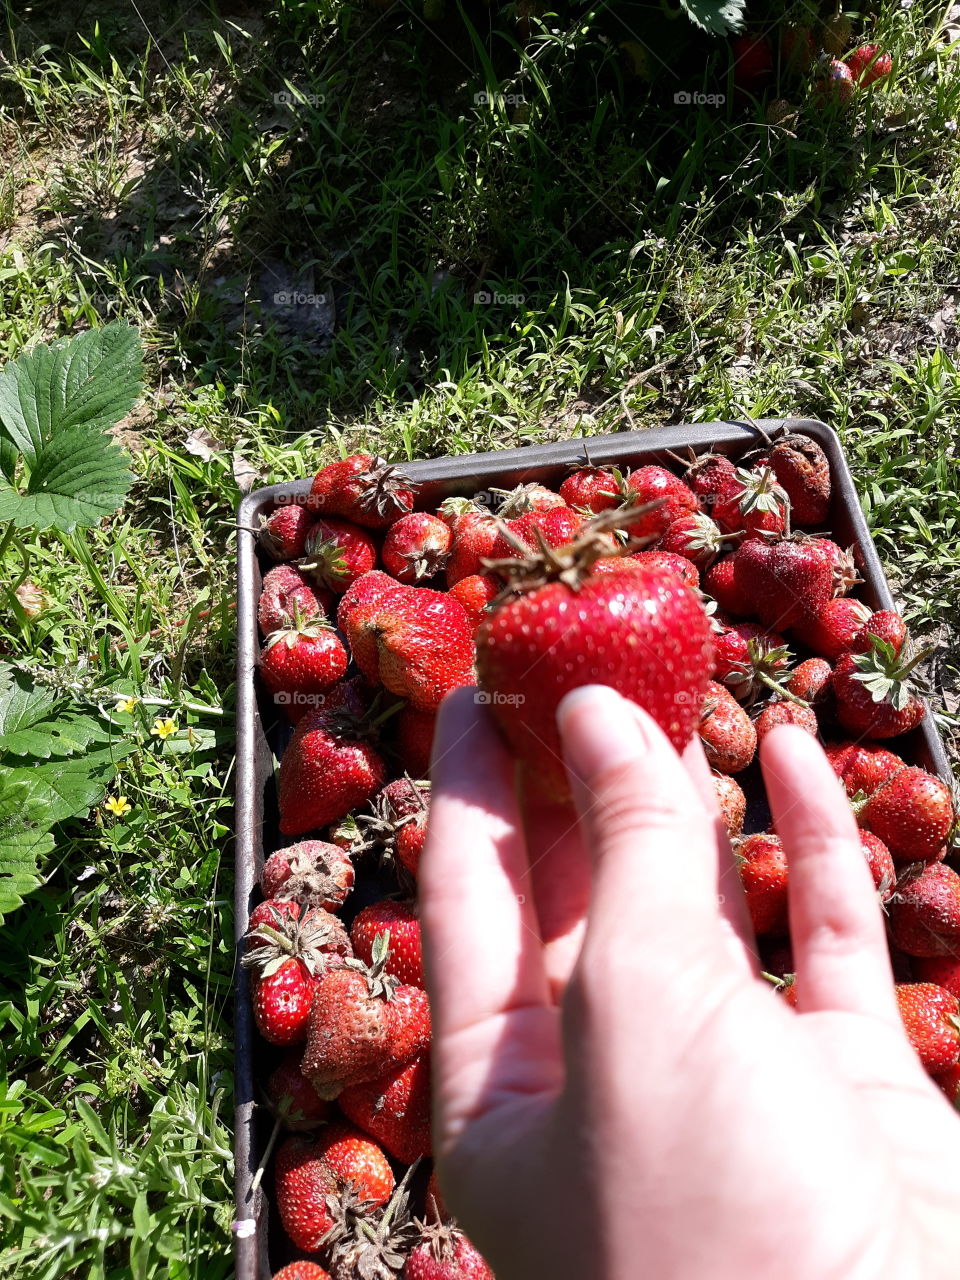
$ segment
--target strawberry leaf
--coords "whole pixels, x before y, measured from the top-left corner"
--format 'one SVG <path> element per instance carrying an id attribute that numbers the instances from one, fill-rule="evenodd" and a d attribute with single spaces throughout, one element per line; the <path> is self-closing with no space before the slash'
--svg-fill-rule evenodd
<path id="1" fill-rule="evenodd" d="M 34 794 L 29 783 L 13 781 L 8 775 L 0 774 L 0 919 L 22 904 L 23 898 L 41 883 L 38 862 L 52 851 L 54 841 L 49 829 L 51 822 L 49 812 L 40 797 Z"/>
<path id="2" fill-rule="evenodd" d="M 740 30 L 743 24 L 746 7 L 745 0 L 680 0 L 681 7 L 694 24 L 713 34 L 723 35 Z"/>
<path id="3" fill-rule="evenodd" d="M 17 528 L 55 528 L 66 533 L 78 526 L 89 527 L 118 508 L 132 483 L 126 456 L 106 432 L 131 409 L 140 392 L 141 348 L 138 329 L 116 322 L 60 342 L 37 346 L 7 364 L 0 374 L 0 521 L 11 521 Z"/>

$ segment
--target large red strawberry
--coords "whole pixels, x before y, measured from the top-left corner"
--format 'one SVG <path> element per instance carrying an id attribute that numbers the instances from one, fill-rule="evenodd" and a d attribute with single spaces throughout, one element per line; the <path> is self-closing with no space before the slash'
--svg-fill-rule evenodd
<path id="1" fill-rule="evenodd" d="M 699 734 L 708 762 L 714 770 L 724 773 L 735 773 L 747 768 L 755 756 L 757 744 L 756 731 L 747 713 L 725 686 L 710 681 L 706 689 L 699 729 Z"/>
<path id="2" fill-rule="evenodd" d="M 350 928 L 350 936 L 355 955 L 368 964 L 372 964 L 376 939 L 381 935 L 386 937 L 389 952 L 384 971 L 404 984 L 424 987 L 424 980 L 420 922 L 414 909 L 407 903 L 385 899 L 365 908 L 358 914 Z"/>
<path id="3" fill-rule="evenodd" d="M 915 958 L 912 963 L 913 977 L 920 982 L 939 985 L 960 999 L 960 956 L 948 956 L 946 957 L 937 957 Z"/>
<path id="4" fill-rule="evenodd" d="M 871 651 L 863 653 L 845 653 L 837 660 L 832 681 L 838 721 L 846 731 L 854 736 L 883 739 L 899 735 L 917 726 L 925 715 L 924 704 L 914 693 L 910 677 L 913 668 L 922 654 L 903 661 L 885 641 L 876 640 Z"/>
<path id="5" fill-rule="evenodd" d="M 362 722 L 341 712 L 321 708 L 307 714 L 298 724 L 282 758 L 279 771 L 280 830 L 285 835 L 300 835 L 338 821 L 351 810 L 366 802 L 384 783 L 387 768 L 377 749 L 363 736 Z"/>
<path id="6" fill-rule="evenodd" d="M 786 857 L 780 839 L 774 835 L 761 833 L 748 836 L 737 848 L 738 867 L 747 905 L 754 931 L 758 935 L 779 935 L 788 932 L 788 873 Z"/>
<path id="7" fill-rule="evenodd" d="M 936 859 L 953 826 L 954 816 L 950 789 L 936 776 L 918 767 L 910 766 L 901 769 L 872 791 L 858 814 L 859 821 L 885 842 L 897 862 L 931 861 Z"/>
<path id="8" fill-rule="evenodd" d="M 373 571 L 377 563 L 377 546 L 368 530 L 347 521 L 326 517 L 317 521 L 307 537 L 303 558 L 298 561 L 297 567 L 321 587 L 341 594 L 360 577 Z"/>
<path id="9" fill-rule="evenodd" d="M 696 730 L 713 660 L 710 625 L 700 599 L 673 574 L 642 566 L 629 573 L 590 576 L 589 565 L 605 547 L 593 534 L 606 532 L 606 512 L 569 549 L 543 557 L 532 555 L 511 576 L 517 596 L 503 601 L 480 627 L 477 638 L 477 674 L 493 715 L 510 747 L 541 787 L 560 797 L 569 793 L 555 717 L 558 702 L 571 690 L 586 683 L 605 683 L 644 708 L 655 718 L 679 750 Z M 631 513 L 611 516 L 611 520 L 630 519 Z"/>
<path id="10" fill-rule="evenodd" d="M 336 1220 L 331 1208 L 349 1188 L 361 1200 L 373 1205 L 385 1205 L 393 1192 L 395 1181 L 388 1159 L 378 1144 L 364 1134 L 345 1125 L 329 1126 L 317 1139 L 296 1135 L 283 1142 L 276 1153 L 275 1182 L 277 1206 L 285 1232 L 296 1247 L 311 1252 L 318 1251 Z"/>
<path id="11" fill-rule="evenodd" d="M 759 539 L 751 539 L 743 543 L 735 554 L 734 571 L 737 588 L 752 601 L 759 618 L 769 627 L 780 629 L 794 626 L 833 596 L 833 565 L 819 541 L 800 535 L 771 544 Z"/>
<path id="12" fill-rule="evenodd" d="M 384 540 L 382 556 L 385 569 L 402 583 L 414 584 L 434 576 L 446 565 L 452 541 L 450 526 L 438 516 L 422 512 L 415 512 L 402 517 L 391 525 Z"/>
<path id="13" fill-rule="evenodd" d="M 698 509 L 697 498 L 685 482 L 666 469 L 656 465 L 645 465 L 631 472 L 626 479 L 625 496 L 631 503 L 644 505 L 656 502 L 658 506 L 638 514 L 637 518 L 626 526 L 630 538 L 660 538 L 672 522 L 682 516 L 695 513 Z"/>
<path id="14" fill-rule="evenodd" d="M 835 772 L 843 784 L 848 796 L 852 797 L 861 792 L 868 795 L 895 773 L 905 767 L 905 761 L 885 748 L 866 743 L 846 741 L 825 744 L 824 750 Z"/>
<path id="15" fill-rule="evenodd" d="M 403 1280 L 494 1280 L 493 1273 L 481 1255 L 462 1232 L 453 1225 L 422 1225 L 420 1241 L 411 1250 L 403 1272 Z"/>
<path id="16" fill-rule="evenodd" d="M 268 517 L 262 517 L 258 537 L 259 545 L 270 558 L 277 561 L 296 559 L 303 554 L 306 540 L 315 518 L 305 507 L 292 503 L 287 503 L 277 507 Z"/>
<path id="17" fill-rule="evenodd" d="M 789 503 L 785 493 L 778 483 L 771 468 L 753 470 L 740 468 L 736 473 L 740 487 L 730 496 L 715 504 L 713 511 L 713 517 L 720 529 L 727 533 L 744 533 L 748 540 L 782 535 L 786 528 Z"/>
<path id="18" fill-rule="evenodd" d="M 341 907 L 353 887 L 355 876 L 353 864 L 347 853 L 337 845 L 320 840 L 307 840 L 276 851 L 266 860 L 261 874 L 260 887 L 265 897 L 292 900 L 305 905 L 317 906 L 329 911 L 336 911 Z"/>
<path id="19" fill-rule="evenodd" d="M 841 597 L 825 600 L 811 610 L 809 614 L 795 625 L 796 636 L 816 654 L 833 662 L 850 649 L 871 618 L 871 610 L 863 602 L 847 597 Z"/>
<path id="20" fill-rule="evenodd" d="M 895 993 L 903 1024 L 911 1044 L 918 1054 L 925 1069 L 931 1073 L 942 1072 L 955 1065 L 960 1057 L 960 1001 L 942 988 L 930 983 L 896 984 Z"/>
<path id="21" fill-rule="evenodd" d="M 267 1101 L 271 1111 L 286 1130 L 293 1132 L 309 1132 L 317 1129 L 328 1120 L 331 1107 L 328 1101 L 321 1099 L 301 1071 L 302 1054 L 292 1051 L 272 1073 L 267 1082 L 266 1089 Z"/>
<path id="22" fill-rule="evenodd" d="M 347 653 L 337 634 L 329 623 L 316 619 L 309 621 L 300 621 L 284 629 L 275 631 L 267 638 L 260 655 L 260 675 L 266 687 L 278 704 L 283 706 L 291 722 L 296 723 L 312 706 L 323 705 L 323 695 L 345 675 L 348 663 Z"/>
<path id="23" fill-rule="evenodd" d="M 866 44 L 853 51 L 844 59 L 854 81 L 860 88 L 866 88 L 888 77 L 891 73 L 893 64 L 891 55 L 875 44 Z"/>
<path id="24" fill-rule="evenodd" d="M 560 486 L 559 495 L 568 506 L 589 514 L 598 514 L 602 511 L 619 506 L 623 500 L 622 485 L 622 476 L 616 471 L 599 467 L 584 467 L 567 476 Z"/>
<path id="25" fill-rule="evenodd" d="M 308 1042 L 302 1069 L 321 1097 L 335 1098 L 344 1087 L 378 1078 L 392 1067 L 408 1061 L 430 1042 L 429 1008 L 426 993 L 416 986 L 400 986 L 384 972 L 387 948 L 378 942 L 371 967 L 357 960 L 325 970 L 318 978 L 310 1014 Z"/>
<path id="26" fill-rule="evenodd" d="M 382 684 L 391 692 L 406 699 L 419 710 L 436 711 L 444 696 L 451 690 L 474 682 L 473 668 L 474 652 L 473 627 L 462 605 L 447 594 L 429 589 L 401 586 L 386 593 L 373 603 L 355 610 L 349 621 L 347 632 L 355 660 L 369 680 Z"/>
<path id="27" fill-rule="evenodd" d="M 408 1063 L 391 1069 L 375 1080 L 349 1086 L 338 1095 L 338 1105 L 349 1120 L 378 1140 L 391 1155 L 407 1165 L 431 1154 L 431 1079 L 429 1050 L 423 1050 Z"/>
<path id="28" fill-rule="evenodd" d="M 283 564 L 274 567 L 264 576 L 258 607 L 258 622 L 261 632 L 266 636 L 288 625 L 295 623 L 298 617 L 306 621 L 325 618 L 333 599 L 331 593 L 317 590 L 294 566 Z"/>
<path id="29" fill-rule="evenodd" d="M 773 471 L 779 484 L 789 498 L 792 519 L 795 525 L 814 526 L 825 522 L 829 514 L 832 491 L 829 461 L 821 446 L 814 439 L 798 434 L 789 434 L 778 439 L 766 453 L 764 461 Z"/>
<path id="30" fill-rule="evenodd" d="M 738 584 L 736 578 L 736 552 L 723 557 L 710 566 L 704 575 L 703 584 L 704 591 L 715 600 L 718 607 L 723 613 L 735 618 L 743 618 L 754 613 L 754 603 L 746 582 Z"/>
<path id="31" fill-rule="evenodd" d="M 500 530 L 490 552 L 490 560 L 512 559 L 525 548 L 535 552 L 540 550 L 540 538 L 548 547 L 559 548 L 571 542 L 583 526 L 584 516 L 562 505 L 545 512 L 535 511 L 508 521 Z"/>
<path id="32" fill-rule="evenodd" d="M 904 879 L 899 885 L 890 905 L 890 933 L 895 946 L 909 955 L 923 958 L 936 957 L 960 957 L 960 876 L 948 866 L 938 862 L 925 867 L 919 876 Z"/>
<path id="33" fill-rule="evenodd" d="M 371 454 L 357 454 L 323 467 L 315 476 L 305 504 L 313 511 L 325 515 L 339 516 L 368 528 L 384 529 L 400 516 L 412 510 L 416 486 L 394 466 Z"/>
<path id="34" fill-rule="evenodd" d="M 487 615 L 487 608 L 501 591 L 501 584 L 493 574 L 486 573 L 472 575 L 462 578 L 449 589 L 448 594 L 462 605 L 475 630 Z"/>
<path id="35" fill-rule="evenodd" d="M 388 592 L 402 585 L 395 578 L 379 570 L 373 570 L 358 578 L 351 584 L 341 597 L 337 607 L 337 627 L 349 637 L 351 620 L 356 612 L 380 599 Z"/>

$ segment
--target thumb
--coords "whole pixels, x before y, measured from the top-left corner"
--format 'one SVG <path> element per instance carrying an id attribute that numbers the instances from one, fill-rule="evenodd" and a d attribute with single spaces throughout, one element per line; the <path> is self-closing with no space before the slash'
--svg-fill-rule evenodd
<path id="1" fill-rule="evenodd" d="M 719 941 L 717 840 L 713 820 L 675 750 L 653 719 L 610 687 L 597 685 L 578 688 L 565 697 L 557 710 L 558 725 L 585 846 L 594 867 L 586 938 L 602 937 L 606 946 L 616 947 L 618 939 L 636 955 L 638 950 L 669 948 L 674 953 L 690 950 L 701 954 L 712 930 Z"/>

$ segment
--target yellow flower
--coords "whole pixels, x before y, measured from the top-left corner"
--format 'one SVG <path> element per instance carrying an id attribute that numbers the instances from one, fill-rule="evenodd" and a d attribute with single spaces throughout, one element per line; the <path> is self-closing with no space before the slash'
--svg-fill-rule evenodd
<path id="1" fill-rule="evenodd" d="M 111 797 L 105 801 L 104 807 L 117 817 L 121 817 L 128 813 L 132 810 L 132 806 L 125 795 Z"/>
<path id="2" fill-rule="evenodd" d="M 173 734 L 177 731 L 177 722 L 171 718 L 156 718 L 150 731 L 151 735 L 156 736 L 164 740 Z"/>
<path id="3" fill-rule="evenodd" d="M 138 698 L 132 696 L 119 699 L 115 706 L 115 711 L 119 713 L 131 713 L 139 702 Z"/>

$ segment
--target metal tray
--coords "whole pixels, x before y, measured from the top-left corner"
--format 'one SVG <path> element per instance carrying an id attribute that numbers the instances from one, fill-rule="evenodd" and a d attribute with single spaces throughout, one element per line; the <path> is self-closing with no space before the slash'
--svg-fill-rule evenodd
<path id="1" fill-rule="evenodd" d="M 638 465 L 655 462 L 671 467 L 669 452 L 712 449 L 736 457 L 763 442 L 757 427 L 768 434 L 783 427 L 818 440 L 830 460 L 833 485 L 832 511 L 825 527 L 842 546 L 854 545 L 863 584 L 857 593 L 874 609 L 895 606 L 865 520 L 839 439 L 831 427 L 811 419 L 764 420 L 754 424 L 737 421 L 685 424 L 647 431 L 577 438 L 552 444 L 403 464 L 403 470 L 420 484 L 417 508 L 435 508 L 447 495 L 469 495 L 537 480 L 555 487 L 587 450 L 592 464 Z M 244 499 L 238 510 L 238 663 L 235 922 L 238 943 L 245 931 L 265 853 L 287 842 L 278 837 L 273 757 L 285 744 L 285 735 L 272 729 L 266 706 L 259 704 L 255 673 L 259 644 L 256 615 L 261 583 L 261 568 L 253 529 L 276 504 L 307 494 L 311 479 L 257 489 Z M 236 1186 L 235 1260 L 237 1280 L 269 1280 L 272 1270 L 268 1244 L 272 1225 L 268 1177 L 253 1196 L 251 1186 L 270 1128 L 267 1117 L 258 1114 L 254 1066 L 262 1051 L 253 1024 L 246 971 L 237 964 L 235 1031 L 235 1152 Z M 929 714 L 918 728 L 898 742 L 898 751 L 949 781 L 949 760 Z"/>

